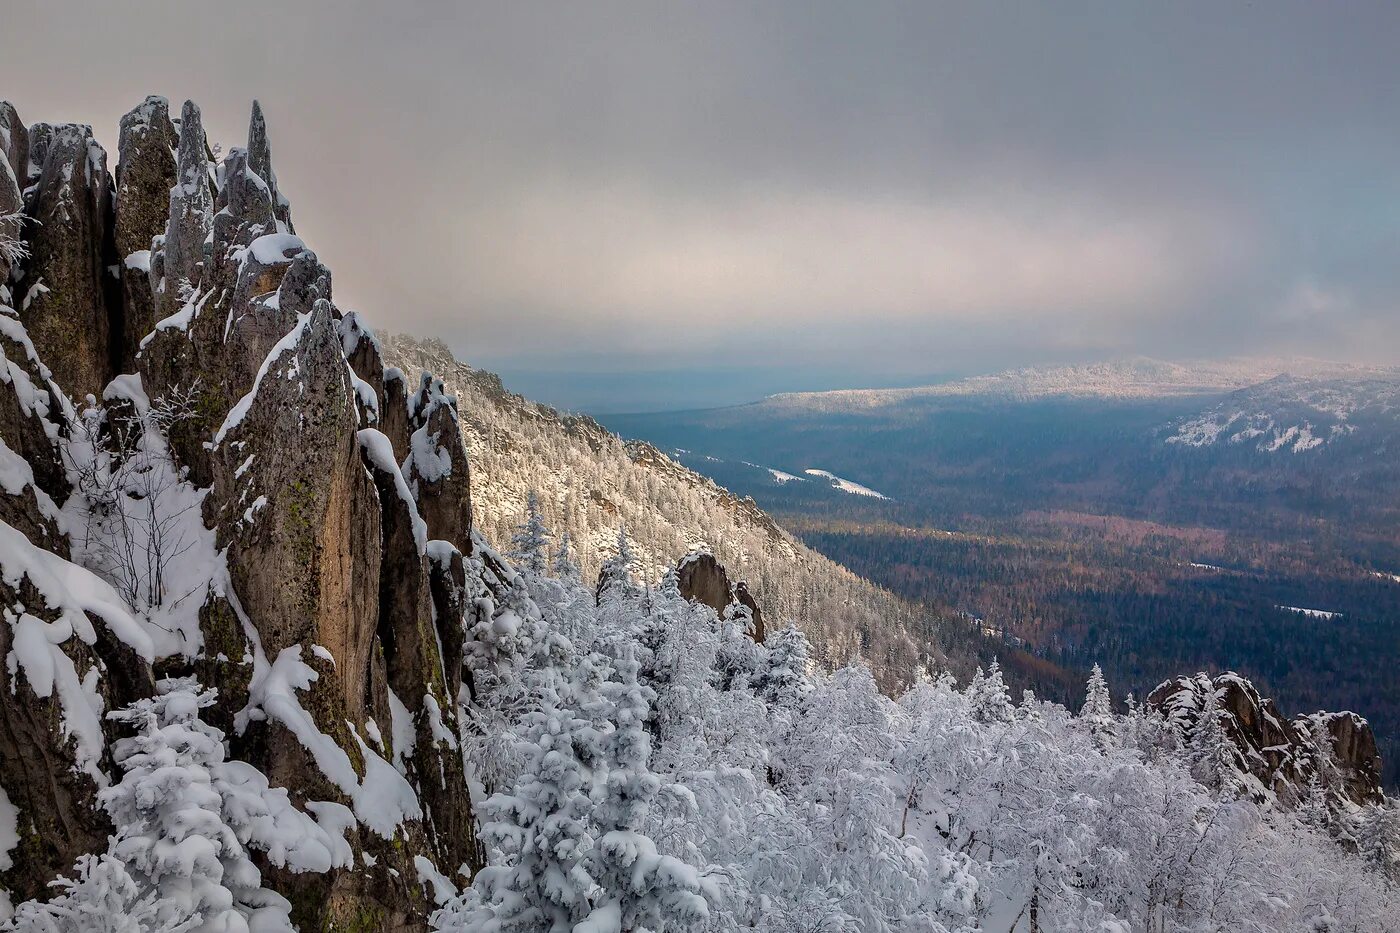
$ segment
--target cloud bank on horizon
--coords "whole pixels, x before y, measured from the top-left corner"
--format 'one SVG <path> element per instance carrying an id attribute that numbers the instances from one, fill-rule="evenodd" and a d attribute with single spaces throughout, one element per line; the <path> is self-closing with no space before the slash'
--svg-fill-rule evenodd
<path id="1" fill-rule="evenodd" d="M 245 3 L 238 17 L 218 8 L 135 1 L 102 9 L 50 0 L 19 0 L 12 19 L 27 25 L 0 47 L 0 90 L 27 120 L 90 121 L 112 151 L 119 116 L 150 92 L 199 101 L 213 137 L 236 145 L 251 97 L 267 111 L 279 176 L 311 244 L 335 270 L 337 295 L 381 326 L 441 336 L 466 360 L 515 372 L 552 372 L 554 401 L 570 402 L 570 371 L 595 390 L 601 374 L 773 370 L 773 381 L 738 380 L 746 392 L 883 383 L 919 375 L 1139 354 L 1174 358 L 1287 352 L 1391 364 L 1400 353 L 1400 64 L 1400 7 L 1385 4 L 1135 5 L 1081 2 L 1049 5 L 785 2 L 766 4 L 402 4 L 375 10 L 330 3 Z M 71 50 L 62 68 L 47 59 L 53 47 Z"/>

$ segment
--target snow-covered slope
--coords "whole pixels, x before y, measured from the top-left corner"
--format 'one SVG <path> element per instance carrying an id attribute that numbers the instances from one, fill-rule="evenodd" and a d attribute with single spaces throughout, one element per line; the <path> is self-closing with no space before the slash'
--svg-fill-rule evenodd
<path id="1" fill-rule="evenodd" d="M 1299 453 L 1322 448 L 1347 437 L 1361 437 L 1400 430 L 1400 372 L 1387 376 L 1379 374 L 1365 378 L 1302 379 L 1284 375 L 1233 393 L 1222 402 L 1176 425 L 1165 443 L 1200 449 L 1217 445 L 1236 445 L 1267 453 Z"/>
<path id="2" fill-rule="evenodd" d="M 808 475 L 827 481 L 833 488 L 846 493 L 880 499 L 887 499 L 885 495 L 859 483 L 838 476 L 825 470 L 809 468 L 804 471 Z"/>
<path id="3" fill-rule="evenodd" d="M 876 659 L 877 678 L 886 686 L 907 682 L 926 653 L 938 654 L 924 617 L 911 606 L 803 545 L 747 498 L 739 498 L 646 443 L 625 442 L 588 417 L 560 412 L 506 391 L 498 376 L 457 361 L 443 342 L 384 334 L 381 339 L 387 361 L 405 370 L 412 383 L 420 370 L 432 370 L 459 399 L 461 422 L 471 460 L 474 520 L 491 541 L 506 542 L 524 514 L 528 491 L 536 490 L 546 521 L 557 534 L 569 533 L 586 578 L 592 579 L 613 551 L 619 527 L 624 525 L 635 546 L 643 574 L 652 582 L 689 550 L 707 547 L 736 577 L 746 580 L 769 619 L 799 622 L 823 662 L 834 667 L 859 652 Z M 855 483 L 842 481 L 846 492 L 880 495 Z M 822 482 L 824 475 L 804 478 L 786 474 L 790 481 Z"/>
<path id="4" fill-rule="evenodd" d="M 1238 358 L 1215 361 L 1166 362 L 1145 357 L 1126 360 L 1073 366 L 1021 368 L 990 375 L 972 377 L 934 385 L 895 389 L 859 389 L 777 394 L 759 404 L 771 407 L 825 412 L 856 411 L 896 405 L 921 399 L 954 396 L 988 396 L 1009 399 L 1065 397 L 1125 399 L 1218 394 L 1240 389 L 1286 374 L 1312 379 L 1394 377 L 1395 370 L 1307 359 L 1268 359 Z"/>

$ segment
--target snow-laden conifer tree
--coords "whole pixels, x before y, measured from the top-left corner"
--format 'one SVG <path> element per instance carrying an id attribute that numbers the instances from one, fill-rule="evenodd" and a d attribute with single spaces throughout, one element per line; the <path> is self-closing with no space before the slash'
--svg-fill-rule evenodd
<path id="1" fill-rule="evenodd" d="M 1226 711 L 1220 707 L 1219 691 L 1207 677 L 1202 705 L 1187 748 L 1188 761 L 1192 775 L 1206 787 L 1217 792 L 1229 792 L 1237 773 L 1235 766 L 1236 750 L 1226 731 L 1225 722 Z"/>
<path id="2" fill-rule="evenodd" d="M 589 895 L 596 887 L 583 862 L 593 842 L 588 822 L 592 811 L 593 770 L 601 755 L 601 738 L 593 722 L 578 711 L 600 704 L 592 665 L 579 665 L 573 678 L 556 693 L 550 689 L 540 708 L 523 716 L 523 735 L 517 750 L 524 764 L 511 789 L 494 794 L 481 806 L 482 836 L 491 850 L 490 864 L 479 873 L 472 886 L 434 915 L 435 929 L 456 933 L 559 933 L 571 930 L 590 913 Z"/>
<path id="3" fill-rule="evenodd" d="M 511 539 L 512 548 L 508 556 L 518 564 L 519 568 L 536 576 L 544 576 L 548 566 L 547 554 L 549 541 L 552 536 L 545 524 L 540 508 L 537 494 L 533 489 L 528 492 L 525 518 L 517 528 Z"/>
<path id="4" fill-rule="evenodd" d="M 812 688 L 811 679 L 810 646 L 805 636 L 793 625 L 777 630 L 768 637 L 766 644 L 767 651 L 761 660 L 752 682 L 755 693 L 771 704 L 788 707 L 796 705 Z"/>
<path id="5" fill-rule="evenodd" d="M 291 933 L 290 905 L 283 897 L 261 886 L 261 875 L 225 814 L 225 800 L 218 787 L 225 754 L 220 731 L 202 722 L 198 711 L 214 703 L 215 691 L 203 691 L 192 678 L 161 680 L 157 696 L 139 701 L 109 717 L 136 727 L 136 735 L 114 743 L 114 757 L 125 773 L 119 783 L 103 791 L 99 797 L 117 829 L 109 852 L 133 882 L 137 905 L 145 901 L 148 891 L 157 895 L 152 929 L 178 929 L 180 923 L 193 918 L 191 933 Z M 116 871 L 93 865 L 68 896 L 75 897 L 84 886 L 113 883 L 113 890 L 132 891 Z"/>
<path id="6" fill-rule="evenodd" d="M 575 933 L 632 933 L 636 931 L 678 931 L 696 929 L 708 918 L 708 909 L 696 868 L 676 858 L 660 854 L 643 827 L 661 788 L 661 780 L 649 769 L 650 740 L 645 727 L 654 693 L 637 681 L 639 665 L 628 649 L 613 664 L 613 676 L 602 686 L 613 728 L 602 742 L 607 769 L 593 813 L 598 835 L 585 861 L 590 874 L 599 887 L 592 897 L 593 907 L 586 921 L 575 928 Z"/>
<path id="7" fill-rule="evenodd" d="M 1110 694 L 1105 678 L 1099 665 L 1095 663 L 1092 668 L 1087 683 L 1085 704 L 1081 707 L 1080 718 L 1089 728 L 1096 739 L 1103 741 L 1113 734 L 1115 723 Z"/>
<path id="8" fill-rule="evenodd" d="M 989 723 L 1008 722 L 1015 718 L 1015 708 L 1011 701 L 998 661 L 993 660 L 984 673 L 979 666 L 968 688 L 968 697 L 974 715 L 983 721 Z"/>
<path id="9" fill-rule="evenodd" d="M 569 531 L 564 531 L 560 536 L 558 544 L 553 556 L 550 567 L 551 572 L 557 579 L 567 582 L 577 582 L 580 578 L 580 570 L 572 552 L 572 539 Z"/>
<path id="10" fill-rule="evenodd" d="M 110 855 L 82 856 L 76 865 L 75 878 L 60 878 L 54 885 L 60 893 L 50 901 L 29 901 L 21 904 L 10 924 L 0 925 L 0 929 L 14 933 L 189 933 L 201 918 L 162 898 L 152 886 L 137 884 L 122 862 Z"/>
<path id="11" fill-rule="evenodd" d="M 637 560 L 625 524 L 618 529 L 614 553 L 604 562 L 600 571 L 597 590 L 597 600 L 600 605 L 609 600 L 620 601 L 636 595 L 638 590 L 633 578 Z"/>

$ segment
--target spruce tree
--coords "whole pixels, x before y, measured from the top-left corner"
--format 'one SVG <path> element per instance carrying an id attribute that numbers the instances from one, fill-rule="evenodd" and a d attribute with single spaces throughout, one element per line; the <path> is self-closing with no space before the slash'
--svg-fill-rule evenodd
<path id="1" fill-rule="evenodd" d="M 522 569 L 526 570 L 537 577 L 543 576 L 547 569 L 547 558 L 548 542 L 551 537 L 549 529 L 545 526 L 539 505 L 537 493 L 533 489 L 528 492 L 525 519 L 517 528 L 511 539 L 512 548 L 508 556 Z"/>
<path id="2" fill-rule="evenodd" d="M 573 933 L 617 933 L 621 931 L 694 929 L 708 919 L 708 909 L 695 868 L 675 858 L 658 853 L 655 843 L 642 829 L 661 787 L 661 780 L 649 768 L 650 742 L 646 724 L 655 694 L 637 680 L 639 665 L 629 650 L 613 663 L 613 677 L 602 686 L 613 727 L 601 744 L 608 770 L 593 814 L 599 835 L 585 862 L 599 889 L 593 894 L 591 914 Z"/>
<path id="3" fill-rule="evenodd" d="M 200 916 L 199 930 L 291 932 L 290 905 L 283 897 L 261 886 L 261 876 L 224 813 L 224 800 L 214 785 L 218 768 L 224 761 L 223 733 L 200 720 L 199 710 L 214 703 L 216 691 L 202 690 L 192 677 L 160 681 L 157 697 L 141 700 L 109 717 L 136 726 L 137 734 L 114 744 L 114 757 L 125 773 L 119 783 L 103 791 L 99 797 L 117 829 L 109 854 L 122 863 L 140 890 L 154 890 L 161 898 L 160 922 L 169 923 L 180 917 Z"/>
<path id="4" fill-rule="evenodd" d="M 560 536 L 558 546 L 555 551 L 550 568 L 553 575 L 558 579 L 565 582 L 578 582 L 580 574 L 579 567 L 572 554 L 572 539 L 569 531 L 564 531 Z"/>

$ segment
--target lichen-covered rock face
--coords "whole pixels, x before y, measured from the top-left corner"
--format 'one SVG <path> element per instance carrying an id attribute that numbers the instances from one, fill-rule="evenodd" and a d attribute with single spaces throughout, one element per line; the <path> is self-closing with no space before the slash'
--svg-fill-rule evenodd
<path id="1" fill-rule="evenodd" d="M 0 872 L 0 888 L 13 900 L 48 896 L 52 879 L 70 870 L 76 857 L 103 848 L 112 827 L 95 803 L 95 794 L 108 778 L 103 769 L 108 735 L 101 711 L 151 693 L 149 645 L 117 637 L 107 619 L 89 611 L 109 595 L 101 581 L 69 563 L 70 547 L 49 489 L 57 492 L 51 469 L 57 462 L 55 421 L 63 419 L 49 390 L 36 388 L 48 374 L 11 310 L 3 307 L 0 312 L 0 471 L 8 478 L 0 487 L 0 659 L 0 794 L 13 809 L 19 848 L 8 852 L 7 869 Z M 114 604 L 104 606 L 131 640 L 135 622 Z"/>
<path id="2" fill-rule="evenodd" d="M 23 197 L 24 175 L 27 171 L 27 156 L 28 146 L 27 133 L 12 105 L 7 101 L 0 101 L 0 237 L 19 242 L 23 234 Z M 0 299 L 8 303 L 8 285 L 12 268 L 8 251 L 0 249 Z"/>
<path id="3" fill-rule="evenodd" d="M 247 157 L 249 169 L 264 181 L 270 194 L 270 201 L 274 215 L 280 224 L 282 232 L 295 233 L 291 221 L 290 204 L 279 191 L 275 172 L 272 165 L 271 150 L 264 117 L 259 102 L 255 100 L 252 105 L 249 127 Z"/>
<path id="4" fill-rule="evenodd" d="M 11 672 L 6 665 L 0 665 L 0 787 L 18 812 L 20 850 L 12 855 L 12 868 L 0 874 L 0 889 L 8 890 L 12 900 L 45 896 L 51 880 L 70 869 L 78 855 L 101 850 L 111 829 L 104 815 L 93 806 L 98 785 L 91 771 L 80 766 L 75 740 L 64 739 L 65 725 L 63 704 L 51 688 L 38 687 L 21 671 Z M 53 622 L 54 616 L 27 577 L 15 588 L 0 579 L 0 604 L 9 612 L 21 607 L 41 623 Z M 93 652 L 78 638 L 69 638 L 62 647 L 75 673 L 89 671 L 97 664 Z M 9 657 L 14 648 L 15 630 L 9 622 L 0 622 L 0 656 Z"/>
<path id="5" fill-rule="evenodd" d="M 4 100 L 0 100 L 0 159 L 6 162 L 22 190 L 25 186 L 28 176 L 29 133 L 12 103 Z"/>
<path id="6" fill-rule="evenodd" d="M 0 440 L 25 463 L 38 489 L 57 502 L 65 501 L 69 492 L 69 481 L 55 443 L 65 422 L 64 401 L 53 384 L 49 370 L 41 361 L 33 344 L 13 310 L 7 307 L 0 307 L 0 382 L 4 383 L 8 391 L 0 392 Z"/>
<path id="7" fill-rule="evenodd" d="M 114 252 L 111 242 L 111 180 L 107 172 L 106 155 L 87 126 L 63 125 L 32 134 L 31 145 L 43 152 L 42 169 L 27 212 L 36 223 L 27 226 L 30 257 L 15 296 L 20 316 L 41 357 L 48 363 L 59 386 L 71 396 L 99 395 L 113 372 L 109 343 L 111 306 L 119 303 L 118 280 L 109 273 Z"/>
<path id="8" fill-rule="evenodd" d="M 402 464 L 407 461 L 411 431 L 409 421 L 407 382 L 403 371 L 393 367 L 385 368 L 383 376 L 384 391 L 381 397 L 379 428 L 389 439 L 393 447 L 396 462 Z"/>
<path id="9" fill-rule="evenodd" d="M 208 146 L 203 129 L 201 111 L 192 101 L 186 101 L 182 109 L 176 165 L 176 181 L 169 191 L 169 208 L 164 243 L 163 268 L 164 282 L 158 289 L 158 302 L 163 316 L 174 311 L 200 282 L 205 258 L 204 245 L 213 225 L 213 202 L 207 157 Z"/>
<path id="10" fill-rule="evenodd" d="M 1209 691 L 1214 691 L 1223 716 L 1224 732 L 1235 747 L 1243 781 L 1257 799 L 1273 798 L 1287 808 L 1301 802 L 1319 761 L 1319 750 L 1327 752 L 1342 778 L 1345 796 L 1354 804 L 1375 803 L 1384 799 L 1380 781 L 1381 767 L 1373 732 L 1366 720 L 1352 712 L 1308 714 L 1286 719 L 1271 699 L 1262 697 L 1250 680 L 1228 671 L 1213 678 L 1205 673 L 1179 677 L 1159 685 L 1148 697 L 1148 706 L 1162 711 L 1188 741 L 1195 729 Z"/>
<path id="11" fill-rule="evenodd" d="M 386 436 L 371 427 L 359 432 L 366 468 L 373 476 L 379 495 L 383 540 L 379 587 L 378 640 L 386 684 L 396 703 L 412 712 L 414 733 L 413 755 L 407 766 L 411 776 L 429 779 L 417 781 L 426 809 L 433 814 L 436 831 L 431 840 L 438 862 L 449 865 L 476 864 L 470 795 L 460 793 L 466 782 L 456 736 L 460 735 L 456 709 L 461 680 L 462 603 L 459 574 L 462 568 L 461 554 L 452 547 L 444 561 L 440 542 L 434 542 L 437 560 L 446 563 L 435 588 L 430 577 L 425 523 L 419 518 L 415 501 L 392 456 L 392 448 Z M 443 619 L 442 631 L 435 626 L 437 618 Z"/>
<path id="12" fill-rule="evenodd" d="M 232 148 L 217 172 L 194 103 L 172 121 L 165 99 L 151 96 L 122 118 L 116 185 L 88 128 L 39 124 L 26 132 L 10 106 L 0 107 L 0 205 L 39 215 L 20 240 L 33 254 L 20 273 L 31 290 L 0 294 L 0 335 L 0 510 L 1 560 L 19 552 L 58 573 L 44 579 L 90 584 L 89 601 L 39 591 L 23 568 L 6 564 L 0 580 L 0 656 L 33 655 L 40 643 L 68 682 L 57 688 L 22 663 L 0 670 L 0 780 L 25 832 L 23 858 L 0 877 L 0 891 L 14 900 L 37 895 L 80 854 L 103 850 L 110 830 L 94 796 L 114 771 L 101 712 L 153 694 L 156 676 L 193 676 L 220 696 L 204 719 L 225 732 L 231 756 L 254 767 L 297 806 L 331 815 L 343 852 L 309 872 L 270 856 L 263 881 L 290 899 L 301 929 L 424 930 L 433 905 L 421 881 L 425 863 L 438 880 L 483 865 L 460 745 L 467 613 L 475 612 L 471 532 L 468 464 L 453 401 L 430 376 L 410 398 L 400 372 L 385 370 L 377 340 L 358 316 L 333 306 L 330 272 L 291 230 L 289 204 L 277 188 L 263 114 L 255 104 L 245 148 Z M 205 555 L 181 607 L 157 618 L 80 566 L 92 553 L 64 530 L 94 502 L 91 479 L 79 474 L 72 439 L 81 426 L 110 425 L 178 399 L 180 415 L 162 415 L 140 434 L 160 449 Z M 92 457 L 121 462 L 138 448 L 104 432 Z M 63 394 L 96 396 L 86 415 Z"/>
<path id="13" fill-rule="evenodd" d="M 115 242 L 123 292 L 120 371 L 134 373 L 141 340 L 154 328 L 156 309 L 150 274 L 152 241 L 164 234 L 168 217 L 168 197 L 176 179 L 175 149 L 179 139 L 169 115 L 166 98 L 151 96 L 124 116 L 120 124 L 119 155 L 116 177 Z"/>
<path id="14" fill-rule="evenodd" d="M 216 489 L 220 546 L 228 546 L 231 575 L 245 611 L 258 628 L 264 652 L 272 659 L 289 646 L 319 644 L 330 650 L 343 684 L 339 699 L 349 719 L 363 719 L 365 695 L 361 686 L 377 624 L 380 559 L 380 510 L 374 484 L 361 463 L 356 433 L 359 428 L 350 376 L 328 304 L 325 300 L 270 353 L 256 383 L 229 415 L 217 437 Z"/>

